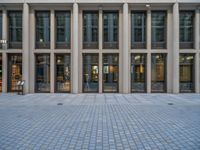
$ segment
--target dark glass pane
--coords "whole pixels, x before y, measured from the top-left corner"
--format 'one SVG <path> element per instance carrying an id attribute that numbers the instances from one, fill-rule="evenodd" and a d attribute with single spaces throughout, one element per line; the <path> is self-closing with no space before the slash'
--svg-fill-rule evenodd
<path id="1" fill-rule="evenodd" d="M 70 29 L 71 27 L 70 22 L 71 24 L 70 20 L 71 22 L 70 12 L 58 11 L 56 13 L 56 48 L 68 48 L 69 50 L 70 46 L 70 40 L 71 32 L 70 34 L 71 29 Z"/>
<path id="2" fill-rule="evenodd" d="M 2 40 L 2 12 L 0 10 L 0 40 Z M 2 43 L 0 43 L 0 48 L 2 48 Z"/>
<path id="3" fill-rule="evenodd" d="M 104 12 L 103 15 L 103 26 L 104 34 L 103 32 L 104 37 L 104 41 L 102 42 L 104 42 L 103 47 L 105 49 L 118 49 L 118 32 L 119 28 L 118 17 L 118 12 Z"/>
<path id="4" fill-rule="evenodd" d="M 195 80 L 194 74 L 195 76 L 194 71 L 194 55 L 192 54 L 180 54 L 180 92 L 194 92 L 194 78 Z"/>
<path id="5" fill-rule="evenodd" d="M 17 48 L 21 49 L 22 47 L 22 12 L 20 11 L 9 11 L 8 14 L 9 30 L 9 45 L 8 43 L 9 48 L 14 48 L 19 49 Z"/>
<path id="6" fill-rule="evenodd" d="M 50 48 L 50 12 L 46 11 L 37 11 L 36 14 L 36 48 L 41 48 L 46 49 Z"/>
<path id="7" fill-rule="evenodd" d="M 0 54 L 0 92 L 2 92 L 2 54 Z"/>
<path id="8" fill-rule="evenodd" d="M 70 54 L 58 54 L 60 55 L 56 55 L 56 91 L 59 92 L 70 92 L 71 82 L 70 84 L 71 75 L 70 58 Z"/>
<path id="9" fill-rule="evenodd" d="M 132 31 L 131 36 L 131 48 L 134 49 L 138 49 L 145 48 L 146 46 L 146 12 L 142 12 L 134 11 L 131 14 L 131 33 Z"/>
<path id="10" fill-rule="evenodd" d="M 134 92 L 145 92 L 146 90 L 146 55 L 144 54 L 132 54 L 131 57 L 131 91 Z"/>
<path id="11" fill-rule="evenodd" d="M 98 92 L 99 83 L 98 81 L 99 77 L 98 54 L 83 54 L 83 92 Z"/>
<path id="12" fill-rule="evenodd" d="M 154 92 L 166 92 L 166 54 L 152 54 L 151 59 L 151 91 Z"/>
<path id="13" fill-rule="evenodd" d="M 166 21 L 167 16 L 166 12 L 163 12 L 153 11 L 151 15 L 152 20 L 151 21 L 152 29 L 151 33 L 152 37 L 152 48 L 155 49 L 162 49 L 166 48 L 166 28 L 167 30 Z"/>
<path id="14" fill-rule="evenodd" d="M 194 28 L 194 12 L 192 11 L 181 11 L 180 14 L 180 34 L 179 32 L 180 36 L 180 48 L 183 49 L 193 48 L 194 47 L 193 42 L 194 30 L 193 32 Z"/>
<path id="15" fill-rule="evenodd" d="M 22 80 L 22 55 L 20 54 L 9 54 L 8 57 L 8 91 L 10 92 L 14 92 L 18 91 L 17 82 L 21 80 Z"/>
<path id="16" fill-rule="evenodd" d="M 50 55 L 48 54 L 38 54 L 36 55 L 35 64 L 36 62 L 35 66 L 36 67 L 35 71 L 36 69 L 36 75 L 35 73 L 36 79 L 35 88 L 36 92 L 50 92 Z"/>
<path id="17" fill-rule="evenodd" d="M 118 65 L 119 61 L 118 54 L 104 54 L 103 57 L 103 92 L 118 92 L 118 84 L 119 68 L 119 63 Z"/>
<path id="18" fill-rule="evenodd" d="M 83 48 L 86 49 L 97 49 L 98 47 L 98 12 L 94 11 L 85 11 L 83 14 Z"/>

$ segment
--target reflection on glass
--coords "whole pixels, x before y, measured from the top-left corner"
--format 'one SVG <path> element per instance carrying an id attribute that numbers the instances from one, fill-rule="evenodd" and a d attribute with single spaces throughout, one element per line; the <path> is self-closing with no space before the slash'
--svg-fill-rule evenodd
<path id="1" fill-rule="evenodd" d="M 83 48 L 86 49 L 97 49 L 98 47 L 98 12 L 94 11 L 85 11 L 83 14 Z"/>
<path id="2" fill-rule="evenodd" d="M 8 14 L 9 31 L 9 48 L 13 48 L 20 49 L 22 48 L 22 12 L 20 11 L 9 11 Z"/>
<path id="3" fill-rule="evenodd" d="M 144 54 L 132 54 L 131 57 L 131 91 L 134 92 L 145 92 L 146 90 L 146 55 Z"/>
<path id="4" fill-rule="evenodd" d="M 50 47 L 50 12 L 48 11 L 37 11 L 36 14 L 36 48 L 41 49 L 49 49 Z"/>
<path id="5" fill-rule="evenodd" d="M 104 34 L 103 43 L 103 48 L 106 49 L 118 49 L 118 30 L 119 26 L 118 19 L 118 12 L 104 12 L 103 15 L 103 32 L 104 30 L 103 36 Z"/>
<path id="6" fill-rule="evenodd" d="M 142 49 L 146 48 L 146 12 L 140 11 L 133 11 L 131 15 L 131 30 L 132 28 L 131 33 L 132 31 L 131 36 L 131 48 L 134 49 Z"/>
<path id="7" fill-rule="evenodd" d="M 181 11 L 180 14 L 180 34 L 179 32 L 180 36 L 180 48 L 182 49 L 193 48 L 194 46 L 193 42 L 194 30 L 193 32 L 194 28 L 194 12 L 192 11 Z"/>
<path id="8" fill-rule="evenodd" d="M 98 83 L 99 76 L 98 78 L 99 74 L 98 59 L 98 54 L 83 54 L 83 92 L 98 92 L 98 88 L 99 82 Z"/>
<path id="9" fill-rule="evenodd" d="M 14 92 L 18 90 L 17 83 L 20 80 L 22 80 L 22 58 L 21 54 L 9 54 L 8 57 L 8 91 L 10 92 Z"/>
<path id="10" fill-rule="evenodd" d="M 56 55 L 56 91 L 59 92 L 70 92 L 70 84 L 71 86 L 70 81 L 71 74 L 70 61 L 70 55 L 68 54 L 58 54 L 60 55 Z"/>
<path id="11" fill-rule="evenodd" d="M 164 54 L 152 54 L 151 59 L 151 91 L 154 92 L 166 92 L 166 55 Z"/>
<path id="12" fill-rule="evenodd" d="M 2 54 L 0 54 L 0 92 L 2 92 Z"/>
<path id="13" fill-rule="evenodd" d="M 70 12 L 64 11 L 56 11 L 56 39 L 56 48 L 65 48 L 69 49 L 70 47 Z"/>
<path id="14" fill-rule="evenodd" d="M 103 57 L 103 92 L 118 92 L 118 78 L 119 72 L 118 68 L 119 64 L 118 65 L 119 61 L 118 54 L 104 54 Z"/>
<path id="15" fill-rule="evenodd" d="M 180 54 L 180 92 L 194 92 L 194 81 L 195 77 L 193 76 L 195 76 L 194 71 L 194 55 L 192 54 Z"/>
<path id="16" fill-rule="evenodd" d="M 151 23 L 152 25 L 151 36 L 152 34 L 152 48 L 155 49 L 162 49 L 166 48 L 166 27 L 167 29 L 166 24 L 166 12 L 160 11 L 162 12 L 158 11 L 153 11 L 151 15 L 152 19 Z"/>
<path id="17" fill-rule="evenodd" d="M 36 81 L 35 85 L 36 84 L 35 88 L 36 92 L 50 92 L 50 58 L 49 54 L 37 54 L 36 57 L 35 61 L 36 63 Z"/>

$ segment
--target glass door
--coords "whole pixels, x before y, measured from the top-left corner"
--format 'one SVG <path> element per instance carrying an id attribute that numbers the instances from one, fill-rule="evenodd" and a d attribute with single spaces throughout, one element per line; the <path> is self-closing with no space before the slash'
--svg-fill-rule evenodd
<path id="1" fill-rule="evenodd" d="M 131 92 L 146 92 L 146 54 L 132 54 L 131 57 Z"/>
<path id="2" fill-rule="evenodd" d="M 103 92 L 118 92 L 118 78 L 119 74 L 118 61 L 119 61 L 118 54 L 104 54 L 103 57 Z"/>
<path id="3" fill-rule="evenodd" d="M 48 54 L 37 54 L 36 56 L 35 63 L 36 61 L 35 67 L 36 67 L 35 71 L 36 69 L 35 80 L 36 78 L 35 88 L 36 92 L 50 92 L 50 55 Z"/>
<path id="4" fill-rule="evenodd" d="M 56 92 L 70 92 L 71 83 L 70 82 L 71 73 L 70 64 L 70 54 L 60 54 L 56 55 L 56 81 L 55 79 L 56 83 Z"/>
<path id="5" fill-rule="evenodd" d="M 98 54 L 83 54 L 83 92 L 98 92 L 99 82 L 98 83 L 99 77 Z"/>
<path id="6" fill-rule="evenodd" d="M 20 54 L 9 54 L 8 57 L 8 92 L 16 92 L 18 90 L 17 83 L 20 80 L 22 80 L 22 55 Z"/>

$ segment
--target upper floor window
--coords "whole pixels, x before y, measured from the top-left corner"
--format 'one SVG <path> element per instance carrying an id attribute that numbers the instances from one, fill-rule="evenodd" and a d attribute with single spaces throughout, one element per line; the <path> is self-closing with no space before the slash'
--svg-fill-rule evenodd
<path id="1" fill-rule="evenodd" d="M 152 25 L 151 30 L 152 28 L 151 33 L 151 39 L 152 37 L 151 45 L 152 49 L 166 49 L 166 38 L 167 22 L 166 24 L 167 15 L 165 11 L 152 11 L 151 18 L 151 27 Z"/>
<path id="2" fill-rule="evenodd" d="M 103 32 L 104 30 L 103 36 L 104 34 L 103 41 L 103 48 L 106 49 L 118 49 L 119 45 L 118 47 L 118 42 L 119 32 L 118 34 L 119 26 L 119 20 L 118 11 L 113 12 L 107 11 L 106 10 L 103 14 Z"/>
<path id="3" fill-rule="evenodd" d="M 60 49 L 65 48 L 70 49 L 70 34 L 71 36 L 70 31 L 70 12 L 64 11 L 56 11 L 56 39 L 56 48 L 62 48 Z"/>
<path id="4" fill-rule="evenodd" d="M 8 47 L 10 48 L 21 49 L 22 47 L 22 11 L 9 11 L 8 14 L 8 33 L 9 31 L 8 36 L 9 38 L 8 43 Z"/>
<path id="5" fill-rule="evenodd" d="M 194 33 L 193 29 L 194 27 L 194 12 L 192 11 L 181 11 L 180 14 L 180 49 L 183 49 L 194 48 L 193 40 L 194 38 L 193 39 Z"/>
<path id="6" fill-rule="evenodd" d="M 86 49 L 98 49 L 98 11 L 87 11 L 83 12 L 83 48 Z"/>
<path id="7" fill-rule="evenodd" d="M 0 40 L 2 40 L 2 12 L 0 12 Z M 2 48 L 2 43 L 0 43 L 0 48 Z"/>
<path id="8" fill-rule="evenodd" d="M 131 48 L 134 49 L 142 49 L 146 48 L 146 12 L 140 11 L 132 11 L 131 16 Z"/>
<path id="9" fill-rule="evenodd" d="M 50 47 L 50 12 L 48 11 L 37 11 L 36 14 L 36 48 L 41 49 L 49 49 Z"/>

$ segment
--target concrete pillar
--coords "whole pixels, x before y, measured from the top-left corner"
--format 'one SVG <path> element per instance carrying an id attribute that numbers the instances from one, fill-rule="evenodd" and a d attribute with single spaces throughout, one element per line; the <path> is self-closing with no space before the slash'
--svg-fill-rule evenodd
<path id="1" fill-rule="evenodd" d="M 5 93 L 7 92 L 7 55 L 4 51 L 2 54 L 2 70 L 3 68 L 2 72 L 3 70 L 2 75 L 2 92 Z"/>
<path id="2" fill-rule="evenodd" d="M 123 64 L 122 70 L 123 68 L 123 93 L 129 93 L 129 71 L 130 73 L 129 68 L 129 40 L 128 36 L 129 31 L 128 20 L 128 5 L 129 4 L 125 3 L 123 5 L 123 48 L 122 53 L 123 61 L 122 65 Z"/>
<path id="3" fill-rule="evenodd" d="M 79 51 L 78 46 L 79 40 L 78 35 L 79 37 L 78 31 L 79 27 L 78 16 L 78 5 L 79 4 L 75 3 L 73 5 L 73 30 L 71 31 L 73 31 L 72 35 L 73 33 L 72 50 L 73 48 L 72 53 L 72 93 L 78 93 L 78 85 L 79 81 L 78 83 L 79 77 L 78 79 L 79 64 L 78 66 L 79 62 Z"/>
<path id="4" fill-rule="evenodd" d="M 147 13 L 147 93 L 151 93 L 151 12 L 150 8 L 148 8 Z"/>
<path id="5" fill-rule="evenodd" d="M 3 93 L 7 92 L 7 56 L 6 52 L 3 52 L 2 55 L 2 72 L 3 70 L 2 75 L 2 91 Z M 7 12 L 5 8 L 4 8 L 2 12 L 2 39 L 7 40 L 7 31 L 6 33 L 7 29 Z M 7 44 L 3 44 L 2 47 L 3 50 L 6 50 L 7 48 Z"/>
<path id="6" fill-rule="evenodd" d="M 8 39 L 8 34 L 7 36 L 8 32 L 7 33 L 8 28 L 7 15 L 7 10 L 4 8 L 2 12 L 2 38 L 3 40 L 7 40 L 7 43 L 2 45 L 2 49 L 6 50 L 7 49 Z"/>
<path id="7" fill-rule="evenodd" d="M 51 9 L 50 16 L 50 48 L 52 51 L 55 47 L 55 33 L 54 35 L 55 31 L 54 33 L 55 29 L 55 22 L 54 11 L 55 10 Z"/>
<path id="8" fill-rule="evenodd" d="M 55 74 L 55 65 L 54 54 L 55 53 L 51 52 L 50 57 L 50 93 L 54 93 L 55 92 L 54 88 L 55 82 L 55 76 L 54 78 Z"/>
<path id="9" fill-rule="evenodd" d="M 29 93 L 29 80 L 30 82 L 29 75 L 29 61 L 30 63 L 29 54 L 30 49 L 29 44 L 29 5 L 26 3 L 24 3 L 23 6 L 23 47 L 22 64 L 22 70 L 23 80 L 25 80 L 24 91 L 25 93 Z"/>
<path id="10" fill-rule="evenodd" d="M 199 45 L 200 39 L 200 20 L 199 9 L 196 9 L 195 14 L 195 48 L 197 52 L 200 48 L 200 43 Z M 198 51 L 195 56 L 195 92 L 198 93 L 199 93 L 200 87 L 200 65 L 199 67 L 200 59 Z"/>
<path id="11" fill-rule="evenodd" d="M 172 29 L 173 33 L 172 32 L 173 36 L 173 67 L 172 65 L 173 69 L 173 79 L 172 77 L 173 83 L 173 93 L 179 93 L 179 4 L 177 3 L 176 2 L 173 6 L 173 31 Z"/>
<path id="12" fill-rule="evenodd" d="M 102 20 L 103 16 L 103 12 L 101 7 L 99 10 L 99 51 L 100 49 L 99 58 L 99 93 L 102 93 L 103 89 L 102 85 L 103 83 L 103 73 L 102 58 L 103 60 L 102 55 L 102 51 L 103 37 L 103 32 L 102 34 L 103 28 L 103 18 Z"/>

